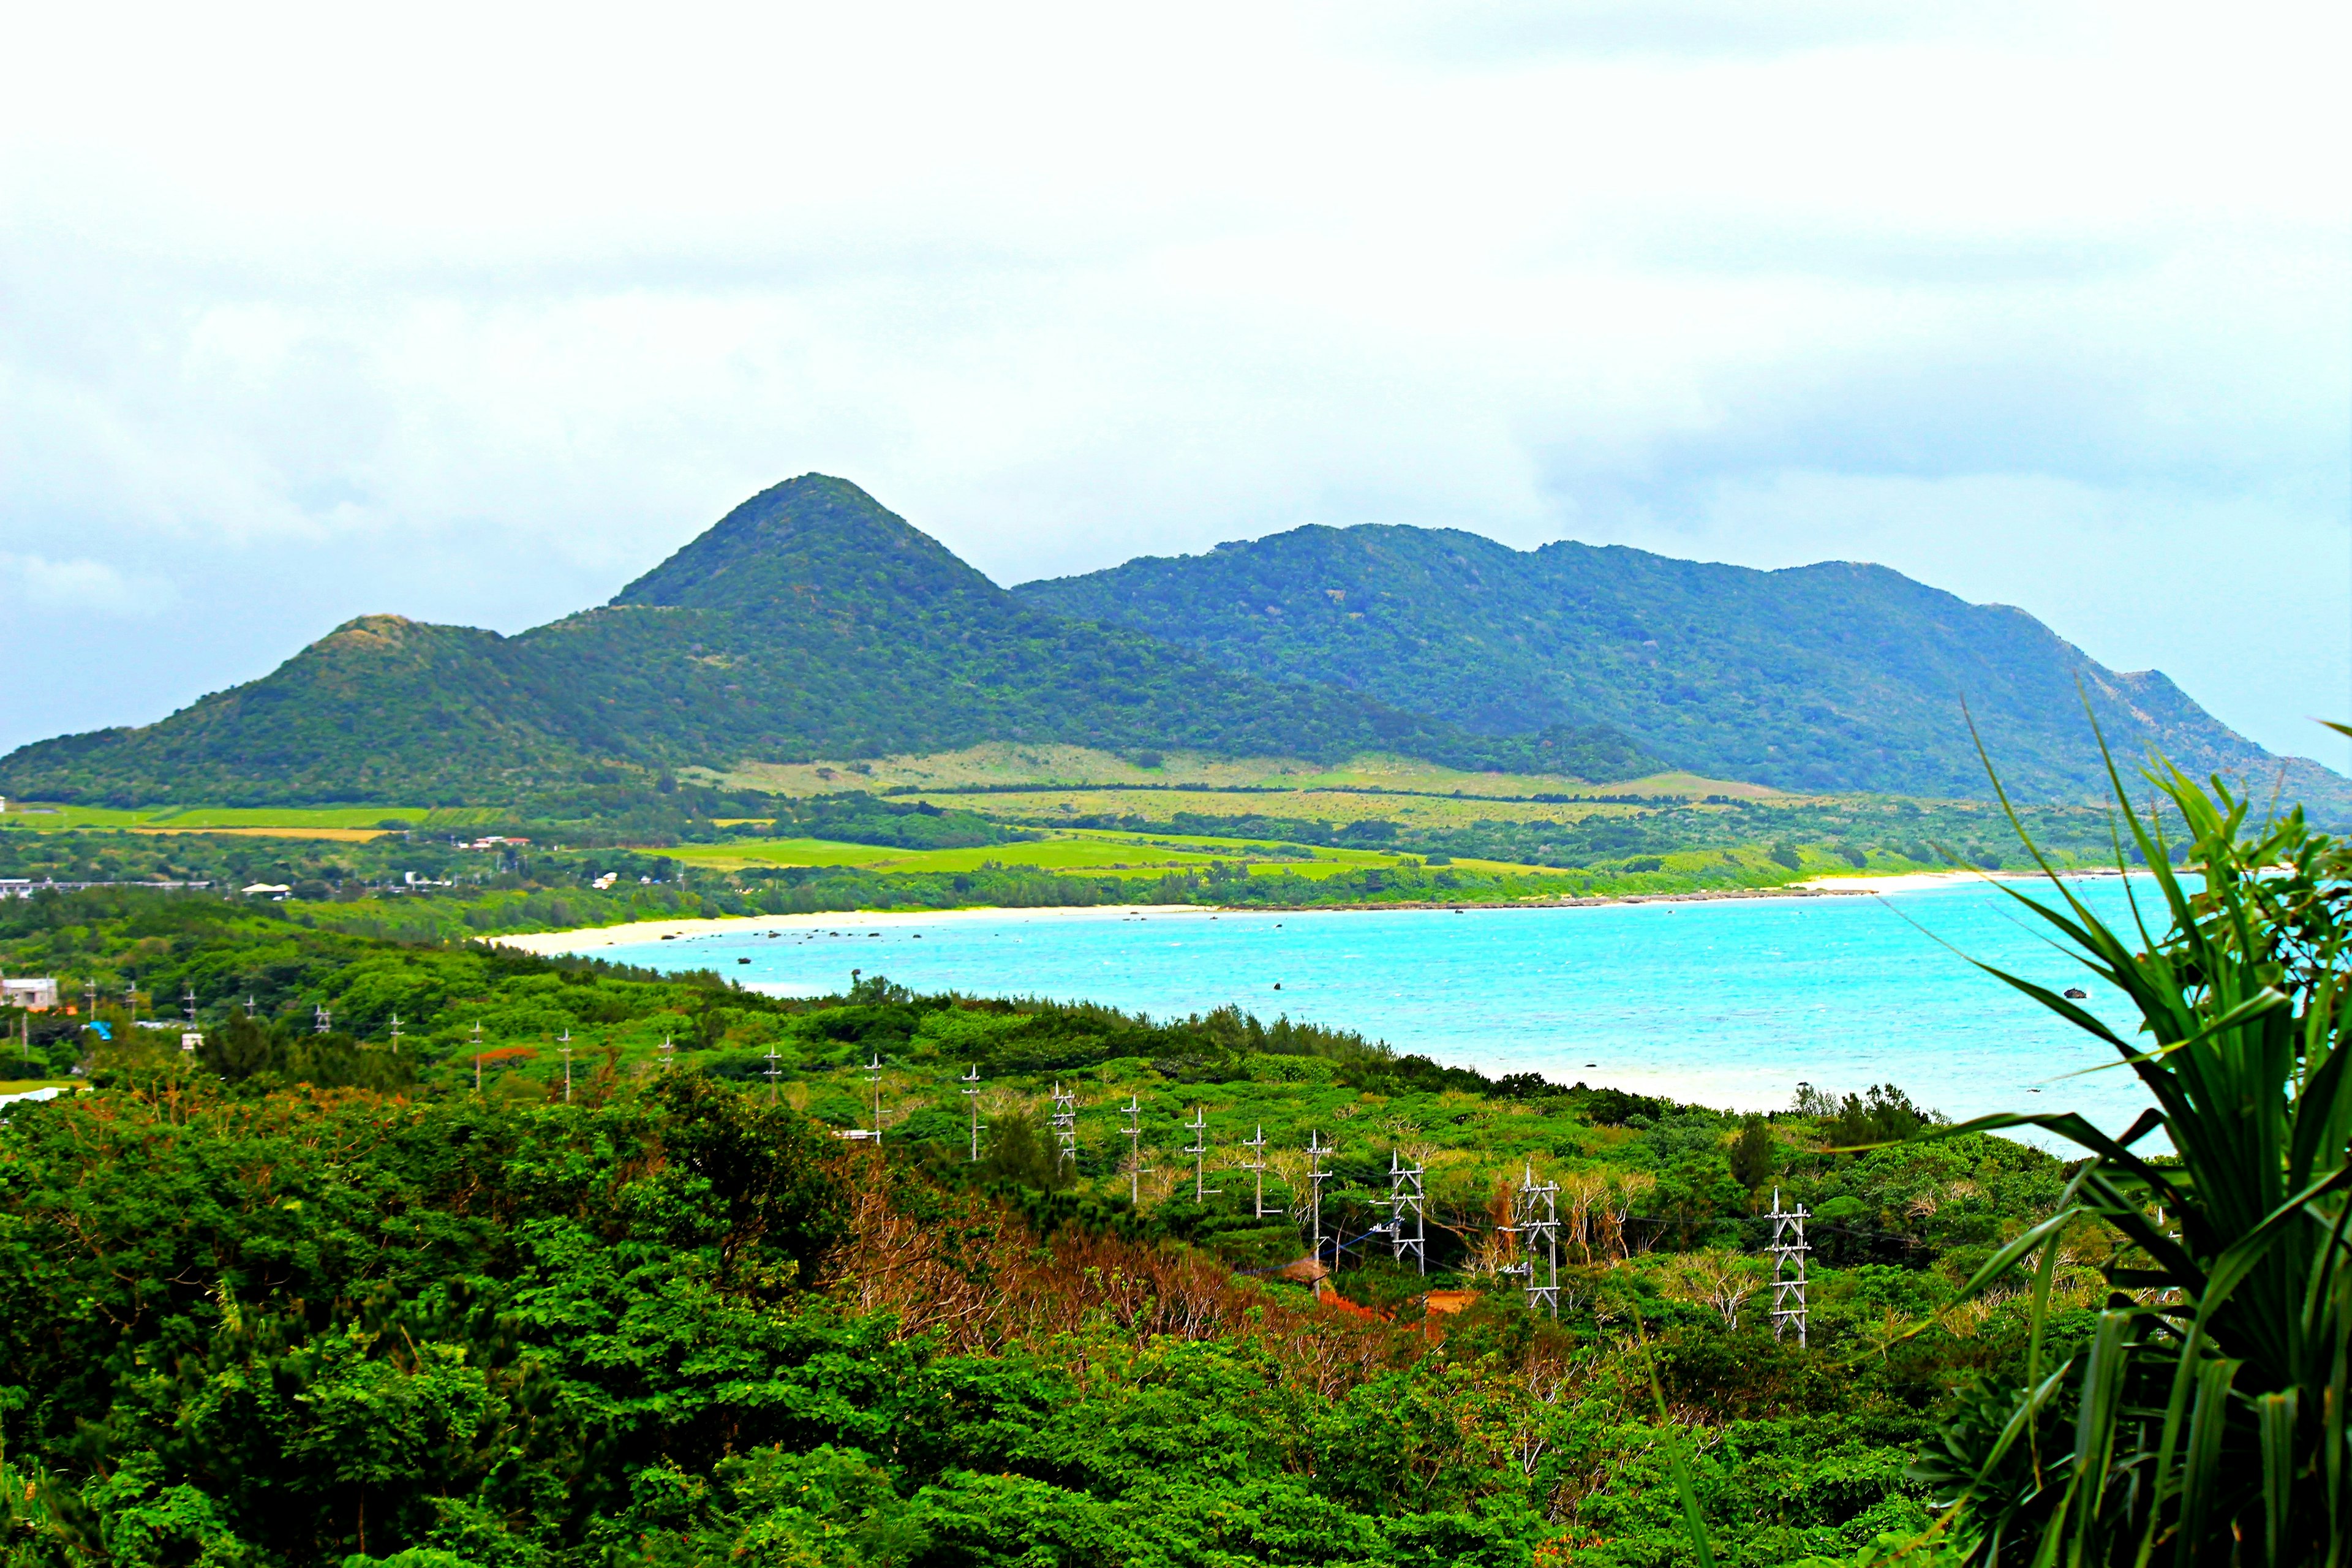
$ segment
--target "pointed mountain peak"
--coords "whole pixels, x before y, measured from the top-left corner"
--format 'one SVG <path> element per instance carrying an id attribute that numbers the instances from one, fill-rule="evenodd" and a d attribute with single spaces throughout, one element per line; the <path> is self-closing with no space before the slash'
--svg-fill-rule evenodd
<path id="1" fill-rule="evenodd" d="M 614 598 L 614 605 L 657 605 L 730 611 L 756 609 L 795 595 L 849 591 L 863 595 L 877 589 L 927 599 L 960 593 L 995 596 L 1004 592 L 936 541 L 883 507 L 863 489 L 844 479 L 811 473 L 777 485 L 752 497 Z"/>

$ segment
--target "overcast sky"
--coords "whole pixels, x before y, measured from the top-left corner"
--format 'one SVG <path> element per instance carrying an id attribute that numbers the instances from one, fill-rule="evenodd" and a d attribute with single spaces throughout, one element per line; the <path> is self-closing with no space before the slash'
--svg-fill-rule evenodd
<path id="1" fill-rule="evenodd" d="M 2309 720 L 2352 714 L 2352 221 L 2345 6 L 1800 4 L 1380 5 L 1320 6 L 583 8 L 18 8 L 0 116 L 0 744 L 159 715 L 257 675 L 349 616 L 381 610 L 517 630 L 603 599 L 758 488 L 811 468 L 848 477 L 1005 584 L 1323 521 L 1457 525 L 1524 547 L 1569 537 L 1769 567 L 1834 558 L 1876 560 L 1974 600 L 2019 604 L 2113 667 L 2163 668 L 2226 721 L 2270 747 L 2346 763 Z"/>

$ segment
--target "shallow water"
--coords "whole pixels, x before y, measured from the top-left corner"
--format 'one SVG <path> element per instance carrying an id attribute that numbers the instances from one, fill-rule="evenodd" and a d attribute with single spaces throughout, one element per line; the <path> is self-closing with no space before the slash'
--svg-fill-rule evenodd
<path id="1" fill-rule="evenodd" d="M 1166 1016 L 1236 1005 L 1268 1020 L 1278 1015 L 1360 1030 L 1405 1050 L 1495 1073 L 1526 1070 L 1743 1110 L 1785 1107 L 1801 1081 L 1840 1091 L 1888 1081 L 1956 1119 L 2002 1110 L 2077 1110 L 2116 1131 L 2149 1101 L 2124 1069 L 2068 1076 L 2114 1060 L 2113 1053 L 1967 962 L 1977 957 L 2053 987 L 2084 984 L 2091 1009 L 2127 1036 L 2135 1016 L 2039 936 L 2006 894 L 1982 884 L 1855 897 L 1524 910 L 1175 913 L 1087 918 L 1017 911 L 904 925 L 859 924 L 854 915 L 821 932 L 747 926 L 715 936 L 596 949 L 599 957 L 667 969 L 712 967 L 736 980 L 795 992 L 845 988 L 852 967 L 925 991 L 1086 999 Z M 2078 880 L 2076 891 L 2105 919 L 2128 920 L 2122 879 Z M 2154 887 L 2134 882 L 2145 906 Z"/>

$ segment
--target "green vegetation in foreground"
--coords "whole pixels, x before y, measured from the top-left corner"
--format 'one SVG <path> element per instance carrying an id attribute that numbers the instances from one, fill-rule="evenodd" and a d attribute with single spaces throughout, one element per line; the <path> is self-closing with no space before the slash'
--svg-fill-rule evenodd
<path id="1" fill-rule="evenodd" d="M 2146 1541 L 2177 1541 L 2192 1562 L 2340 1559 L 2352 1144 L 2341 1007 L 2352 855 L 2294 820 L 2261 833 L 2172 780 L 2208 891 L 2163 885 L 2172 929 L 2145 953 L 2062 907 L 2061 932 L 2136 999 L 2163 1057 L 2133 1057 L 2180 1157 L 2144 1160 L 2063 1116 L 2031 1119 L 2095 1151 L 2083 1165 L 1927 1117 L 1891 1087 L 1744 1118 L 1528 1074 L 1495 1081 L 1341 1033 L 1232 1013 L 1159 1023 L 1094 1006 L 916 996 L 878 978 L 815 1002 L 768 999 L 719 980 L 325 932 L 206 897 L 110 889 L 0 903 L 0 963 L 196 996 L 206 1040 L 193 1059 L 127 1012 L 38 1022 L 31 1049 L 81 1068 L 94 1092 L 12 1108 L 0 1138 L 0 1401 L 8 1436 L 0 1504 L 11 1559 L 26 1563 L 820 1563 L 1465 1564 L 1741 1563 L 2127 1561 Z M 1428 1169 L 1432 1277 L 1402 1271 L 1374 1241 L 1341 1257 L 1337 1306 L 1260 1270 L 1296 1256 L 1307 1131 L 1336 1141 L 1326 1220 L 1351 1238 L 1378 1218 L 1392 1154 Z M 1509 1173 L 1528 1164 L 1561 1185 L 1569 1246 L 1557 1324 L 1514 1304 L 1497 1208 Z M 1811 1344 L 1775 1342 L 1764 1323 L 1759 1208 L 1775 1187 L 1814 1212 Z M 1112 1105 L 1131 1093 L 1145 1105 L 1142 1203 L 1127 1205 Z M 1207 1111 L 1218 1194 L 1192 1201 L 1179 1142 L 1187 1108 Z M 1056 1163 L 1041 1120 L 1050 1082 L 1083 1096 L 1076 1167 Z M 1272 1219 L 1257 1215 L 1234 1140 L 1266 1128 Z M 970 1165 L 962 1068 L 982 1069 L 988 1156 Z M 825 1136 L 867 1121 L 866 1058 L 882 1058 L 880 1148 Z M 1467 1311 L 1435 1313 L 1432 1285 L 1477 1292 Z"/>
<path id="2" fill-rule="evenodd" d="M 1906 1100 L 1886 1091 L 1756 1120 L 1525 1078 L 1496 1083 L 1334 1032 L 1230 1014 L 1157 1024 L 1099 1007 L 915 997 L 880 980 L 815 1003 L 776 1001 L 698 975 L 667 977 L 474 949 L 407 948 L 288 926 L 208 900 L 91 892 L 0 906 L 0 961 L 198 992 L 208 1039 L 193 1070 L 170 1038 L 103 1013 L 121 1044 L 91 1050 L 89 1096 L 15 1112 L 0 1147 L 0 1326 L 9 1344 L 12 1545 L 41 1563 L 187 1561 L 457 1563 L 763 1560 L 886 1564 L 1024 1562 L 1527 1563 L 1538 1546 L 1616 1563 L 1674 1552 L 1675 1519 L 1629 1314 L 1646 1322 L 1676 1406 L 1738 1441 L 1702 1465 L 1717 1526 L 1761 1561 L 1841 1557 L 1930 1519 L 1907 1465 L 1951 1376 L 2023 1354 L 2022 1314 L 1956 1309 L 1921 1339 L 1892 1340 L 2060 1191 L 2056 1162 L 1993 1138 L 1849 1157 L 1828 1147 L 1920 1124 Z M 1340 1144 L 1326 1214 L 1351 1237 L 1371 1222 L 1389 1149 L 1404 1142 L 1430 1163 L 1434 1275 L 1425 1282 L 1357 1247 L 1338 1282 L 1372 1318 L 1319 1307 L 1299 1287 L 1249 1274 L 1304 1250 L 1295 1221 L 1255 1218 L 1232 1147 L 1246 1118 L 1276 1142 L 1268 1199 L 1291 1206 L 1308 1128 Z M 1525 1159 L 1599 1199 L 1598 1219 L 1567 1269 L 1569 1310 L 1557 1329 L 1517 1310 L 1486 1244 L 1496 1180 Z M 1758 1310 L 1753 1188 L 1776 1180 L 1828 1211 L 1811 1352 L 1774 1345 Z M 1066 1176 L 1044 1155 L 1043 1090 L 1054 1077 L 1084 1086 L 1079 1167 Z M 1126 1205 L 1111 1106 L 1131 1090 L 1147 1105 L 1145 1204 Z M 1207 1105 L 1223 1195 L 1192 1204 L 1179 1121 Z M 883 1160 L 823 1135 L 864 1121 L 866 1052 L 887 1060 Z M 976 1057 L 987 1079 L 988 1162 L 968 1169 L 958 1074 Z M 1463 1316 L 1428 1320 L 1420 1294 L 1433 1283 L 1488 1298 Z M 74 1035 L 47 1021 L 38 1044 L 67 1055 Z M 569 1105 L 557 1037 L 574 1040 Z"/>

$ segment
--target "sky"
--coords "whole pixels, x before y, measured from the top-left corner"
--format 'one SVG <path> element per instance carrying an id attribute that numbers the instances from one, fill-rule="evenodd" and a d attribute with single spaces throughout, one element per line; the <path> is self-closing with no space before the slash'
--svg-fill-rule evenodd
<path id="1" fill-rule="evenodd" d="M 1287 6 L 46 7 L 12 13 L 0 156 L 0 746 L 163 714 L 267 669 L 351 616 L 382 611 L 516 631 L 606 598 L 756 489 L 811 469 L 847 477 L 1005 584 L 1323 522 L 1460 526 L 1524 549 L 1565 537 L 1763 567 L 1870 559 L 1976 601 L 2020 605 L 2113 668 L 2161 668 L 2227 723 L 2273 750 L 2351 761 L 2312 721 L 2352 714 L 2352 102 L 2338 80 L 2352 18 L 2342 5 L 1682 2 L 1399 5 Z"/>

